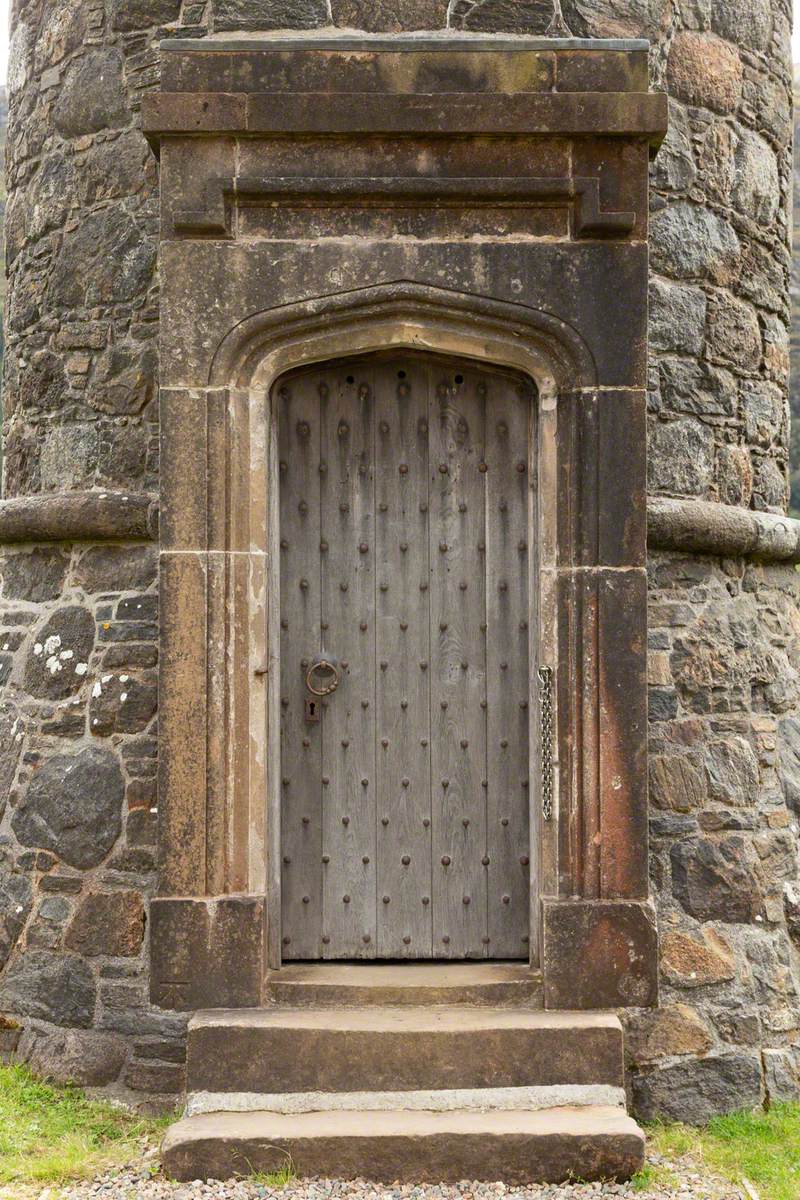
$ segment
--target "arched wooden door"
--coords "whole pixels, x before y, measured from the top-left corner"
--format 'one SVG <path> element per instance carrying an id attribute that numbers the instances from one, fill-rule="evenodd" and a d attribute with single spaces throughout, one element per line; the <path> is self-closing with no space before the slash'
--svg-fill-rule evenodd
<path id="1" fill-rule="evenodd" d="M 530 602 L 535 548 L 531 543 L 534 480 L 530 471 L 534 385 L 519 374 L 428 354 L 396 352 L 314 366 L 280 379 L 273 398 L 279 426 L 280 514 L 282 958 L 288 959 L 523 959 L 529 956 L 530 876 Z"/>

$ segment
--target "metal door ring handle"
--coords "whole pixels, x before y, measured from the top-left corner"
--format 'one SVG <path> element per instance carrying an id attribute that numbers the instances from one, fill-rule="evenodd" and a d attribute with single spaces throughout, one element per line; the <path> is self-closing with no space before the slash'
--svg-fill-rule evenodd
<path id="1" fill-rule="evenodd" d="M 334 692 L 339 686 L 341 679 L 341 671 L 335 663 L 325 659 L 321 659 L 310 666 L 306 674 L 306 687 L 314 696 L 323 697 Z M 319 672 L 332 677 L 326 682 L 321 682 L 315 687 L 315 677 Z"/>

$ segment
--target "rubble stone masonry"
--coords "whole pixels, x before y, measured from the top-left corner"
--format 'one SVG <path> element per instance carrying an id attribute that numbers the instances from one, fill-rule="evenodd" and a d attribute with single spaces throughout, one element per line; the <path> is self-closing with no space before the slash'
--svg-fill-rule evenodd
<path id="1" fill-rule="evenodd" d="M 781 516 L 787 505 L 791 133 L 790 0 L 194 0 L 15 0 L 9 90 L 4 512 L 0 511 L 0 683 L 0 1013 L 0 1047 L 54 1076 L 110 1089 L 137 1104 L 169 1100 L 182 1089 L 185 1019 L 148 1003 L 147 905 L 155 883 L 157 640 L 156 548 L 148 503 L 157 501 L 158 167 L 138 126 L 141 98 L 159 83 L 159 38 L 221 31 L 345 27 L 392 32 L 433 29 L 651 39 L 652 85 L 669 91 L 671 130 L 652 168 L 651 345 L 649 471 L 651 497 L 687 498 Z M 702 1119 L 714 1112 L 797 1095 L 800 1079 L 800 898 L 798 824 L 800 813 L 800 618 L 794 563 L 665 549 L 653 545 L 650 560 L 651 867 L 661 938 L 661 1007 L 625 1013 L 632 1096 L 638 1115 Z M 73 510 L 58 502 L 44 541 L 32 542 L 26 498 L 73 493 Z M 110 531 L 92 507 L 105 492 L 119 494 L 124 518 Z"/>

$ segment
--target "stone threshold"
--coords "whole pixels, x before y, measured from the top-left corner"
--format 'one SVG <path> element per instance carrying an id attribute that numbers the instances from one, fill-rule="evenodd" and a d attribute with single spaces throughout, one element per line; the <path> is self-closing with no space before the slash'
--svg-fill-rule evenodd
<path id="1" fill-rule="evenodd" d="M 625 1109 L 626 1099 L 624 1088 L 601 1084 L 584 1085 L 565 1084 L 561 1085 L 494 1088 L 416 1090 L 404 1091 L 301 1092 L 291 1093 L 225 1092 L 198 1091 L 187 1094 L 184 1117 L 217 1112 L 268 1112 L 284 1114 L 298 1114 L 327 1111 L 408 1111 L 444 1112 L 455 1111 L 486 1112 L 538 1111 L 550 1108 L 604 1106 Z"/>

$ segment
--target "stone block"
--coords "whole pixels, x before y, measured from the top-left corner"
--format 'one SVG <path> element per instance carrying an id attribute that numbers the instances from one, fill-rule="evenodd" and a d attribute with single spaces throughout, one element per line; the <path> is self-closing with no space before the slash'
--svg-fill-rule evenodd
<path id="1" fill-rule="evenodd" d="M 22 1057 L 35 1074 L 60 1086 L 72 1084 L 81 1087 L 101 1087 L 115 1082 L 119 1076 L 128 1053 L 128 1047 L 121 1037 L 91 1031 L 57 1030 L 49 1033 L 37 1032 L 27 1040 Z"/>
<path id="2" fill-rule="evenodd" d="M 714 455 L 714 439 L 712 430 L 694 420 L 680 419 L 671 421 L 658 421 L 651 423 L 649 437 L 648 477 L 650 490 L 657 493 L 705 497 L 713 479 Z"/>
<path id="3" fill-rule="evenodd" d="M 24 687 L 31 695 L 52 700 L 63 699 L 77 692 L 83 684 L 87 666 L 95 642 L 95 620 L 90 610 L 78 605 L 70 605 L 56 610 L 35 632 L 25 666 Z"/>
<path id="4" fill-rule="evenodd" d="M 761 1104 L 762 1096 L 762 1077 L 759 1055 L 751 1053 L 741 1053 L 687 1061 L 633 1077 L 633 1104 L 636 1115 L 643 1120 L 667 1119 L 701 1126 L 715 1116 L 730 1111 L 732 1103 L 738 1108 L 754 1108 Z"/>
<path id="5" fill-rule="evenodd" d="M 715 839 L 697 838 L 674 845 L 671 852 L 673 893 L 688 913 L 700 920 L 719 920 L 735 923 L 749 923 L 763 917 L 765 900 L 763 874 L 751 845 L 744 837 L 732 834 Z"/>
<path id="6" fill-rule="evenodd" d="M 331 9 L 333 24 L 341 28 L 360 29 L 372 32 L 387 32 L 394 33 L 417 30 L 433 30 L 445 28 L 447 21 L 447 0 L 331 0 Z"/>
<path id="7" fill-rule="evenodd" d="M 10 1013 L 24 1015 L 68 1027 L 89 1028 L 93 1023 L 95 1012 L 96 986 L 93 974 L 88 964 L 78 956 L 47 950 L 28 950 L 23 954 L 18 954 L 11 960 L 0 982 L 0 1010 Z"/>
<path id="8" fill-rule="evenodd" d="M 265 902 L 261 896 L 230 896 L 195 900 L 157 899 L 151 902 L 151 995 L 153 1003 L 162 1008 L 186 1011 L 209 1008 L 251 1007 L 260 1005 L 263 965 Z"/>
<path id="9" fill-rule="evenodd" d="M 91 748 L 74 755 L 57 755 L 47 760 L 34 776 L 12 819 L 12 827 L 21 844 L 53 850 L 67 864 L 82 869 L 98 865 L 111 849 L 121 833 L 124 783 L 117 757 L 109 751 Z"/>
<path id="10" fill-rule="evenodd" d="M 690 105 L 707 108 L 726 114 L 733 112 L 741 99 L 743 71 L 741 61 L 736 48 L 713 34 L 690 31 L 678 32 L 672 42 L 668 58 L 667 79 L 670 93 Z"/>
<path id="11" fill-rule="evenodd" d="M 67 931 L 65 942 L 67 947 L 87 957 L 102 955 L 117 957 L 137 956 L 141 951 L 145 925 L 145 915 L 142 895 L 137 892 L 95 892 L 87 895 L 80 903 Z"/>
<path id="12" fill-rule="evenodd" d="M 634 1066 L 642 1066 L 675 1056 L 703 1056 L 713 1047 L 713 1038 L 705 1022 L 696 1010 L 684 1004 L 673 1004 L 640 1014 L 627 1022 L 626 1037 L 626 1054 Z"/>
<path id="13" fill-rule="evenodd" d="M 680 279 L 702 278 L 723 287 L 738 277 L 742 246 L 734 229 L 724 218 L 705 208 L 679 200 L 653 215 L 651 230 L 651 258 L 654 268 L 661 273 Z"/>
<path id="14" fill-rule="evenodd" d="M 215 31 L 238 30 L 246 31 L 278 29 L 296 29 L 314 28 L 328 23 L 328 11 L 325 0 L 213 0 L 213 22 Z"/>
<path id="15" fill-rule="evenodd" d="M 656 1003 L 658 992 L 658 956 L 655 914 L 649 902 L 601 901 L 547 901 L 543 901 L 543 964 L 545 1007 L 549 1009 L 576 1009 L 646 1007 Z"/>
<path id="16" fill-rule="evenodd" d="M 687 813 L 693 811 L 702 806 L 706 798 L 707 791 L 704 779 L 690 758 L 684 755 L 671 754 L 669 755 L 651 755 L 649 762 L 650 801 L 658 808 Z"/>
<path id="17" fill-rule="evenodd" d="M 54 112 L 55 127 L 66 138 L 73 138 L 124 125 L 128 119 L 123 80 L 123 61 L 120 52 L 114 48 L 95 49 L 74 61 L 67 71 Z"/>

